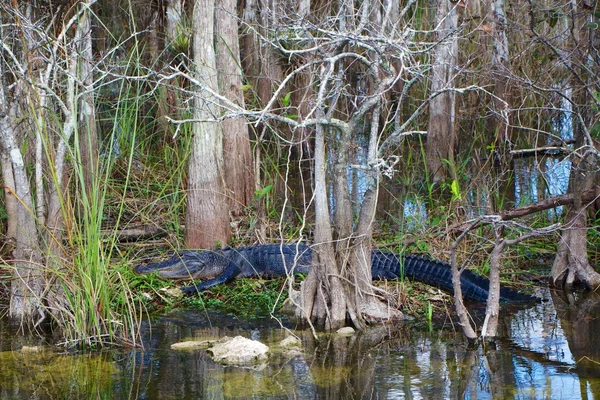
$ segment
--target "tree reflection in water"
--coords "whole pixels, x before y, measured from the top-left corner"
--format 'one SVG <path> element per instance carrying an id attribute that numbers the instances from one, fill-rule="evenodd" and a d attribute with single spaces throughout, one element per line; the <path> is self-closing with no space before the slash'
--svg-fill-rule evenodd
<path id="1" fill-rule="evenodd" d="M 287 334 L 271 319 L 242 321 L 232 317 L 210 315 L 200 312 L 182 312 L 144 322 L 145 349 L 114 351 L 102 354 L 103 365 L 115 368 L 98 367 L 98 357 L 89 357 L 90 367 L 81 367 L 86 358 L 74 355 L 61 355 L 61 373 L 49 370 L 48 353 L 27 356 L 27 379 L 24 378 L 19 348 L 25 342 L 0 323 L 0 343 L 2 347 L 2 378 L 0 382 L 0 398 L 62 398 L 75 389 L 79 398 L 149 399 L 153 398 L 204 399 L 254 398 L 259 399 L 301 399 L 490 398 L 558 398 L 563 399 L 600 398 L 599 388 L 600 330 L 598 319 L 598 295 L 567 299 L 547 294 L 551 301 L 505 314 L 500 331 L 504 338 L 484 347 L 471 348 L 460 334 L 447 327 L 429 331 L 416 327 L 414 323 L 373 328 L 365 333 L 348 336 L 324 335 L 315 340 L 309 332 L 294 331 L 303 340 L 303 355 L 290 357 L 278 352 L 274 346 Z M 227 367 L 213 363 L 204 350 L 178 351 L 169 349 L 172 343 L 188 339 L 215 338 L 240 335 L 262 341 L 274 348 L 269 364 L 255 369 Z"/>

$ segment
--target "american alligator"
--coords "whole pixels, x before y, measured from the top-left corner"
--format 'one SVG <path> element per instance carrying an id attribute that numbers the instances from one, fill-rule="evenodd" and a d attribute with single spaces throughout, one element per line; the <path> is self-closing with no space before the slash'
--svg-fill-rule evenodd
<path id="1" fill-rule="evenodd" d="M 201 279 L 206 281 L 180 289 L 186 294 L 192 294 L 232 280 L 239 277 L 276 277 L 290 275 L 294 273 L 308 273 L 312 254 L 311 248 L 303 244 L 291 245 L 276 245 L 272 244 L 204 251 L 180 251 L 165 261 L 135 267 L 135 271 L 140 274 L 156 272 L 161 277 L 170 279 L 189 280 Z M 395 253 L 377 250 L 372 250 L 372 278 L 393 280 L 403 277 L 432 285 L 452 294 L 451 266 L 447 263 L 418 256 L 408 255 L 399 258 Z M 463 297 L 484 303 L 488 298 L 489 281 L 465 269 L 460 276 Z M 500 288 L 500 301 L 507 303 L 540 301 L 537 297 L 532 296 L 507 288 Z"/>

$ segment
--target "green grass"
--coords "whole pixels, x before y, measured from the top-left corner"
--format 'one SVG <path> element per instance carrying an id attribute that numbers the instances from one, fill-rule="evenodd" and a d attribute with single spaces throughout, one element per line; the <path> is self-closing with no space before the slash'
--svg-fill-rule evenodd
<path id="1" fill-rule="evenodd" d="M 265 280 L 259 279 L 239 279 L 227 285 L 220 285 L 198 295 L 184 298 L 183 303 L 188 306 L 196 308 L 204 308 L 208 310 L 221 312 L 230 314 L 234 314 L 239 317 L 248 318 L 258 317 L 267 315 L 280 306 L 287 297 L 287 292 L 284 280 L 280 279 Z"/>
<path id="2" fill-rule="evenodd" d="M 180 287 L 191 283 L 178 283 L 160 278 L 157 274 L 138 275 L 132 272 L 130 268 L 122 266 L 122 271 L 127 280 L 132 291 L 136 293 L 137 300 L 143 303 L 145 308 L 151 312 L 168 312 L 177 309 L 200 309 L 235 315 L 241 318 L 251 318 L 265 316 L 278 309 L 287 297 L 287 289 L 284 279 L 270 279 L 266 280 L 254 278 L 248 279 L 239 279 L 227 284 L 220 285 L 203 292 L 190 296 L 174 296 L 168 292 Z"/>
<path id="3" fill-rule="evenodd" d="M 187 133 L 183 133 L 180 146 L 164 146 L 162 155 L 156 155 L 156 146 L 140 145 L 150 133 L 152 126 L 143 122 L 150 118 L 151 108 L 145 106 L 149 98 L 144 93 L 145 88 L 141 82 L 122 80 L 115 98 L 98 98 L 98 110 L 106 110 L 97 117 L 111 127 L 100 148 L 100 157 L 90 187 L 84 182 L 83 157 L 79 150 L 79 141 L 87 139 L 87 132 L 76 131 L 69 149 L 72 162 L 71 187 L 68 195 L 61 205 L 66 223 L 69 241 L 67 251 L 73 259 L 63 261 L 64 267 L 56 274 L 66 298 L 66 311 L 57 322 L 64 335 L 66 343 L 85 347 L 117 343 L 135 345 L 139 342 L 139 327 L 148 303 L 139 291 L 157 284 L 134 276 L 125 260 L 135 259 L 135 250 L 131 249 L 122 253 L 119 238 L 120 229 L 136 223 L 156 223 L 177 233 L 180 226 L 179 218 L 185 198 L 182 191 L 187 153 Z M 137 69 L 140 56 L 135 47 L 126 62 L 133 75 Z M 156 179 L 155 171 L 162 171 L 166 179 Z M 106 107 L 102 102 L 112 103 L 115 107 Z"/>
<path id="4" fill-rule="evenodd" d="M 106 342 L 113 343 L 121 341 L 135 344 L 138 339 L 139 310 L 128 284 L 118 270 L 111 269 L 111 259 L 117 240 L 119 223 L 121 219 L 124 204 L 122 201 L 116 215 L 113 234 L 107 238 L 103 236 L 102 230 L 109 185 L 109 178 L 116 155 L 109 151 L 104 159 L 99 159 L 98 171 L 94 171 L 91 187 L 84 182 L 83 157 L 79 150 L 79 140 L 86 140 L 86 132 L 76 131 L 72 151 L 74 184 L 77 197 L 72 197 L 68 203 L 63 204 L 63 212 L 70 230 L 73 261 L 67 274 L 62 275 L 62 285 L 70 308 L 73 312 L 69 319 L 61 323 L 67 342 L 92 346 Z M 137 120 L 131 111 L 137 104 L 119 105 L 115 117 L 115 126 L 131 126 L 133 130 L 131 143 L 135 143 L 135 129 Z M 129 162 L 124 186 L 127 187 L 132 163 L 133 145 L 129 152 Z M 114 142 L 116 130 L 114 128 L 110 141 Z M 121 88 L 130 95 L 127 88 Z M 74 213 L 69 205 L 73 205 Z"/>

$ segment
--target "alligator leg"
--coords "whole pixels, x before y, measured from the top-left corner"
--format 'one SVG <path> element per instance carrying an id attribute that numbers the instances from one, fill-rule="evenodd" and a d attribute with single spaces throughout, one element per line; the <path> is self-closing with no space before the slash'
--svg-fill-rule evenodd
<path id="1" fill-rule="evenodd" d="M 237 263 L 232 262 L 223 273 L 212 279 L 210 279 L 200 283 L 188 286 L 182 287 L 181 290 L 185 295 L 191 295 L 208 289 L 215 286 L 233 281 L 241 272 L 241 270 Z"/>

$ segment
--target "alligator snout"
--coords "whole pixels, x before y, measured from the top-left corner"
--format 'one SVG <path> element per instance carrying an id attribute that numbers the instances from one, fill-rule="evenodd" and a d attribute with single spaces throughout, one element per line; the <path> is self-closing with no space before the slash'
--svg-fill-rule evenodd
<path id="1" fill-rule="evenodd" d="M 182 251 L 163 261 L 144 265 L 139 265 L 134 268 L 134 271 L 139 274 L 148 274 L 154 272 L 161 277 L 167 279 L 182 280 L 208 279 L 213 278 L 223 272 L 227 264 L 224 259 L 218 259 L 210 252 Z"/>

